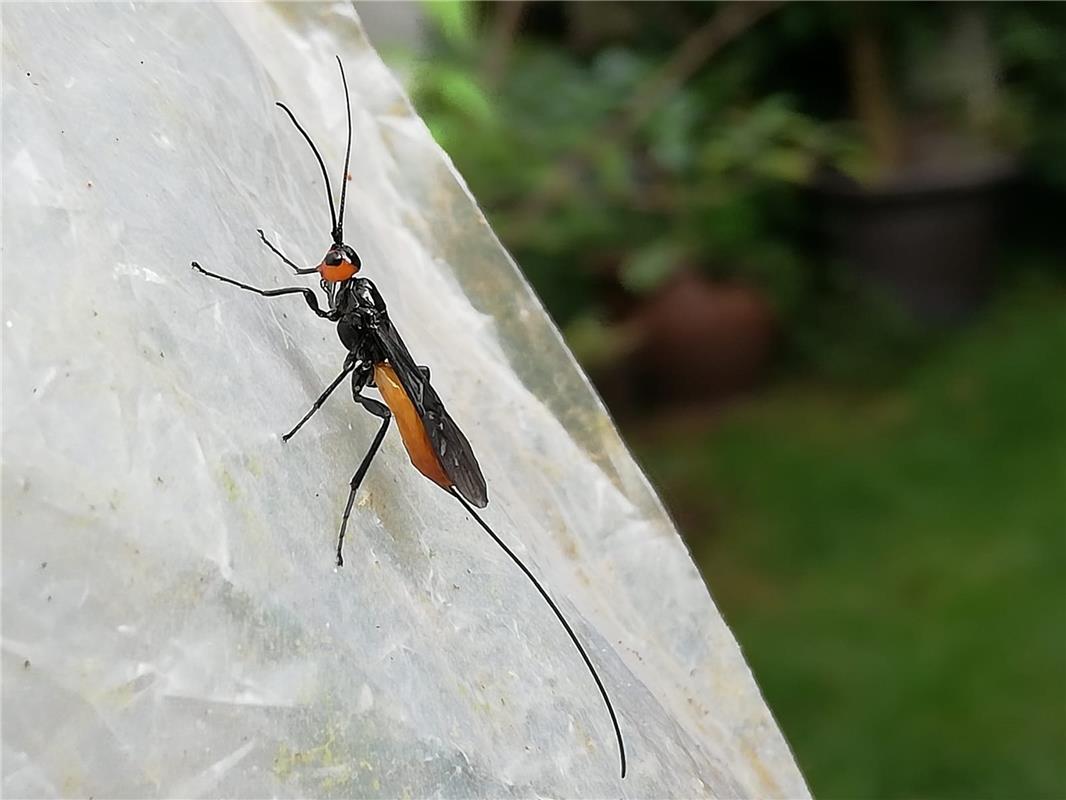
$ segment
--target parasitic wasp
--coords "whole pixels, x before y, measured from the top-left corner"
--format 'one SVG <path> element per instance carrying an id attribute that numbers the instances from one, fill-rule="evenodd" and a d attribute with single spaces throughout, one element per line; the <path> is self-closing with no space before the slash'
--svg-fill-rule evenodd
<path id="1" fill-rule="evenodd" d="M 347 144 L 338 206 L 334 206 L 334 197 L 325 163 L 312 139 L 286 104 L 277 103 L 312 149 L 324 179 L 332 222 L 332 242 L 320 264 L 303 269 L 287 257 L 258 230 L 260 241 L 298 275 L 318 274 L 328 307 L 322 308 L 314 291 L 306 287 L 261 289 L 207 270 L 194 261 L 191 266 L 203 275 L 267 298 L 301 294 L 314 314 L 337 325 L 337 333 L 347 352 L 340 374 L 330 383 L 296 425 L 281 438 L 289 441 L 349 375 L 354 401 L 382 422 L 352 479 L 337 538 L 336 565 L 343 566 L 342 546 L 356 494 L 394 418 L 411 462 L 420 473 L 454 497 L 477 523 L 521 570 L 555 614 L 586 665 L 606 705 L 617 741 L 622 777 L 626 776 L 626 757 L 622 734 L 611 700 L 589 656 L 554 600 L 525 564 L 476 511 L 488 505 L 487 485 L 469 441 L 446 410 L 430 381 L 430 369 L 417 364 L 391 321 L 384 300 L 371 280 L 357 276 L 361 266 L 360 257 L 343 239 L 344 212 L 352 139 L 352 123 L 349 93 L 343 65 L 338 57 L 347 110 Z M 363 395 L 366 388 L 376 388 L 382 401 Z"/>

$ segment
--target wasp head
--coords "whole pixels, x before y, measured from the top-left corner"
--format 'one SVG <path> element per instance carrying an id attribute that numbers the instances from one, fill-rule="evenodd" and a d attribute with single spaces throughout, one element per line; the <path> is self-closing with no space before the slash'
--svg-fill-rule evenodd
<path id="1" fill-rule="evenodd" d="M 324 281 L 333 282 L 342 282 L 351 278 L 361 269 L 361 262 L 355 250 L 346 244 L 334 244 L 327 252 L 317 270 Z"/>

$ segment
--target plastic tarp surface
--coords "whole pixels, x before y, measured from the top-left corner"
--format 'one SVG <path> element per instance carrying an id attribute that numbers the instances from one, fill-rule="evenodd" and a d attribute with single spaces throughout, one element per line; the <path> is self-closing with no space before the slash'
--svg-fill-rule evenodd
<path id="1" fill-rule="evenodd" d="M 202 797 L 806 796 L 806 788 L 740 654 L 676 532 L 544 313 L 450 164 L 367 42 L 347 5 L 6 5 L 3 14 L 3 273 L 2 788 L 5 796 Z M 613 732 L 594 684 L 552 613 L 511 563 L 451 498 L 413 470 L 393 429 L 355 502 L 343 569 L 334 569 L 332 549 L 349 479 L 378 426 L 342 388 L 291 443 L 279 440 L 340 369 L 345 353 L 332 326 L 311 314 L 299 297 L 265 300 L 195 275 L 189 261 L 263 287 L 317 284 L 294 276 L 256 240 L 258 226 L 300 263 L 317 264 L 329 243 L 329 214 L 310 150 L 272 102 L 286 100 L 316 140 L 337 182 L 343 157 L 345 105 L 333 54 L 343 57 L 351 85 L 355 134 L 345 234 L 389 304 L 391 316 L 474 447 L 488 481 L 490 505 L 483 513 L 554 594 L 597 666 L 617 708 L 628 748 L 630 775 L 620 781 Z"/>

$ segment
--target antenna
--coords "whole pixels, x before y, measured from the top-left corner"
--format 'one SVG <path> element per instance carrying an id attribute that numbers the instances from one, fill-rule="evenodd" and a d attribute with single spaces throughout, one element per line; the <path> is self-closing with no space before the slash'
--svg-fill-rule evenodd
<path id="1" fill-rule="evenodd" d="M 295 126 L 310 146 L 320 166 L 326 187 L 332 221 L 334 242 L 340 243 L 338 236 L 340 231 L 338 227 L 337 216 L 332 195 L 331 186 L 329 180 L 327 171 L 322 158 L 314 143 L 306 131 L 300 124 L 291 110 L 283 103 L 277 101 L 276 105 L 285 111 Z"/>
<path id="2" fill-rule="evenodd" d="M 342 176 L 342 188 L 340 196 L 339 215 L 335 223 L 333 235 L 335 244 L 341 244 L 343 240 L 344 213 L 352 137 L 352 124 L 349 92 L 342 62 L 338 54 L 336 58 L 340 70 L 345 94 L 347 114 L 347 141 L 346 154 Z"/>

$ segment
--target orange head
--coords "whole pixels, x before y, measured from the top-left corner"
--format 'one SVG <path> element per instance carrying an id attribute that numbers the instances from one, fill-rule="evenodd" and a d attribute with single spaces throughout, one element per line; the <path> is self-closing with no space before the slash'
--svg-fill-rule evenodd
<path id="1" fill-rule="evenodd" d="M 350 279 L 358 272 L 362 264 L 354 249 L 344 244 L 334 244 L 326 254 L 322 262 L 317 269 L 323 280 L 331 282 L 342 282 Z"/>

